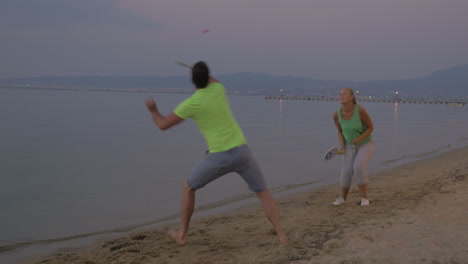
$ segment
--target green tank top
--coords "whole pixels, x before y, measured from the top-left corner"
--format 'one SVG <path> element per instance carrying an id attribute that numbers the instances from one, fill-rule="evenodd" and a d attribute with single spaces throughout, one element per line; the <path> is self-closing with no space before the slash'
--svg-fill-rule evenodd
<path id="1" fill-rule="evenodd" d="M 367 128 L 360 118 L 359 111 L 359 105 L 356 104 L 352 118 L 349 120 L 345 120 L 342 118 L 341 111 L 341 106 L 340 109 L 339 107 L 337 112 L 339 120 L 340 125 L 342 130 L 342 133 L 347 144 L 352 144 L 352 141 L 356 138 L 363 134 L 364 132 Z M 360 144 L 363 144 L 369 141 L 372 137 L 370 134 L 368 137 L 363 140 Z"/>

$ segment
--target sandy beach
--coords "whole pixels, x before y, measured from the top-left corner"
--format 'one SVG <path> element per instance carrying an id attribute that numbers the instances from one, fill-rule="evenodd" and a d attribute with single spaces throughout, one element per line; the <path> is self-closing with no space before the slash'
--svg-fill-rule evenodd
<path id="1" fill-rule="evenodd" d="M 468 146 L 431 158 L 417 161 L 371 175 L 369 182 L 369 197 L 372 205 L 365 207 L 357 206 L 356 202 L 360 200 L 356 185 L 352 187 L 346 203 L 338 207 L 331 205 L 339 191 L 337 184 L 283 197 L 277 199 L 283 226 L 290 240 L 287 245 L 279 245 L 268 221 L 259 203 L 217 215 L 199 217 L 195 214 L 190 228 L 188 243 L 184 246 L 179 246 L 165 235 L 163 227 L 135 232 L 126 236 L 99 242 L 83 248 L 64 248 L 49 255 L 30 259 L 20 263 L 66 263 L 87 264 L 110 263 L 155 263 L 159 264 L 198 263 L 212 264 L 219 263 L 468 263 Z M 175 224 L 169 228 L 177 228 Z"/>

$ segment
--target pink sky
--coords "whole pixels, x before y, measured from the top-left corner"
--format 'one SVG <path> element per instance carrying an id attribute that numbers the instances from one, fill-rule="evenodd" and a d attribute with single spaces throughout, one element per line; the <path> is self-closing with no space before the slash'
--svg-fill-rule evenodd
<path id="1" fill-rule="evenodd" d="M 418 77 L 455 65 L 468 63 L 468 1 L 464 0 L 245 0 L 230 1 L 210 0 L 199 1 L 159 0 L 112 0 L 102 1 L 82 0 L 68 6 L 69 1 L 44 0 L 31 6 L 23 4 L 32 1 L 20 1 L 23 6 L 12 0 L 6 0 L 0 7 L 1 22 L 0 31 L 3 40 L 0 44 L 0 54 L 4 62 L 0 67 L 0 78 L 19 76 L 110 75 L 136 75 L 143 74 L 166 75 L 180 75 L 186 73 L 171 62 L 174 58 L 192 63 L 198 60 L 206 60 L 215 74 L 249 71 L 283 75 L 296 75 L 319 79 L 354 80 L 397 79 Z M 201 34 L 204 29 L 209 29 L 209 33 Z"/>

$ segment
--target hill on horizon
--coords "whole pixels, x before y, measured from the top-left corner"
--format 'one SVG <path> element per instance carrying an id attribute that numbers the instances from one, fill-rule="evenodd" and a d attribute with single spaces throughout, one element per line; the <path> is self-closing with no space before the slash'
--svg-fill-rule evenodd
<path id="1" fill-rule="evenodd" d="M 281 88 L 284 94 L 291 95 L 336 95 L 339 90 L 344 87 L 349 87 L 355 90 L 359 90 L 362 95 L 391 95 L 398 91 L 401 96 L 442 97 L 468 96 L 468 64 L 461 64 L 444 70 L 436 71 L 424 77 L 398 80 L 362 81 L 350 81 L 321 80 L 304 77 L 269 75 L 271 74 L 245 72 L 217 75 L 216 78 L 223 82 L 230 93 L 248 95 L 279 95 Z M 36 77 L 0 79 L 0 87 L 19 88 L 95 90 L 137 91 L 190 93 L 192 85 L 188 76 L 174 76 L 166 77 L 147 75 L 140 76 L 89 76 L 67 77 Z"/>

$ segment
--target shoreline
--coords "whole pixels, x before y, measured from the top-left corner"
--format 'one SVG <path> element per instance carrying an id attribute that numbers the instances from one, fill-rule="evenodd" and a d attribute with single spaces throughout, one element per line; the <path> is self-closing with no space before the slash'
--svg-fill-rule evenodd
<path id="1" fill-rule="evenodd" d="M 342 261 L 361 263 L 415 263 L 431 261 L 462 263 L 468 261 L 468 233 L 462 229 L 467 218 L 467 213 L 460 209 L 466 207 L 468 167 L 468 147 L 464 146 L 432 157 L 414 161 L 370 175 L 369 194 L 372 204 L 368 207 L 358 207 L 353 203 L 360 199 L 354 182 L 348 200 L 343 206 L 335 207 L 331 205 L 338 192 L 338 184 L 331 184 L 306 191 L 276 197 L 283 226 L 290 240 L 286 246 L 279 246 L 268 221 L 259 203 L 244 206 L 230 211 L 203 216 L 196 212 L 192 221 L 187 246 L 181 247 L 165 236 L 161 227 L 141 229 L 112 239 L 106 238 L 87 246 L 76 248 L 63 248 L 45 256 L 29 258 L 16 263 L 75 263 L 179 263 L 282 263 L 292 261 L 296 263 L 336 263 Z M 178 224 L 165 224 L 174 228 Z"/>
<path id="2" fill-rule="evenodd" d="M 6 260 L 10 263 L 26 258 L 49 254 L 61 248 L 76 248 L 89 246 L 98 241 L 124 236 L 141 230 L 154 229 L 167 225 L 177 223 L 179 219 L 179 213 L 169 215 L 139 223 L 131 224 L 111 229 L 107 229 L 90 233 L 77 234 L 71 236 L 40 240 L 21 242 L 15 244 L 0 246 L 0 259 Z M 224 213 L 233 210 L 256 204 L 258 201 L 254 194 L 251 193 L 201 205 L 195 208 L 195 213 L 193 219 L 203 217 L 211 216 Z M 418 153 L 413 153 L 395 160 L 390 160 L 380 163 L 372 168 L 367 168 L 370 175 L 376 174 L 405 164 L 414 162 L 418 160 L 434 157 L 457 149 L 448 144 L 444 146 L 424 152 Z M 338 177 L 333 179 L 312 181 L 300 184 L 286 185 L 271 189 L 270 190 L 274 197 L 278 199 L 285 196 L 289 196 L 305 192 L 310 192 L 324 187 L 333 185 L 338 183 Z M 462 138 L 460 141 L 466 140 L 466 138 Z"/>

